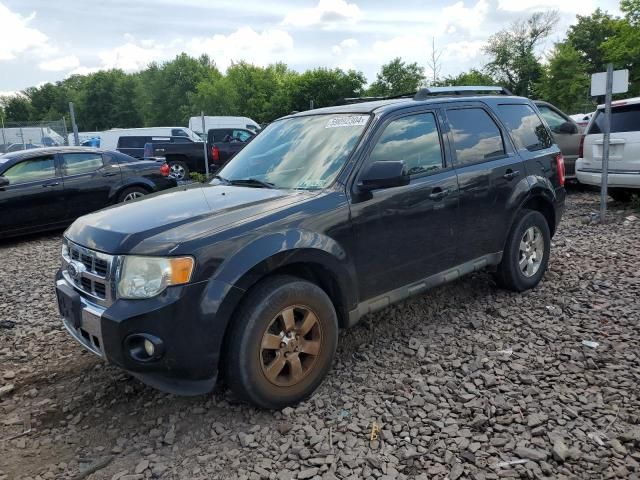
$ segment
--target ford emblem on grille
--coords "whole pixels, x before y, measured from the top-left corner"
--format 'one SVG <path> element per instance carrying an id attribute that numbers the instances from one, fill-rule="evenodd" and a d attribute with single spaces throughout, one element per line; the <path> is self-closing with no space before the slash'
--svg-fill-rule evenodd
<path id="1" fill-rule="evenodd" d="M 85 270 L 85 266 L 81 263 L 80 263 L 74 261 L 70 262 L 67 268 L 67 271 L 70 276 L 75 279 L 79 278 L 81 272 Z"/>

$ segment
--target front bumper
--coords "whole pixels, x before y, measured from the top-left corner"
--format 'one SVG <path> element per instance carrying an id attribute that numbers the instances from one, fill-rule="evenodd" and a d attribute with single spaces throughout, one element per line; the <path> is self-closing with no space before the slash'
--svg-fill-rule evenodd
<path id="1" fill-rule="evenodd" d="M 196 395 L 211 391 L 216 384 L 222 341 L 226 324 L 217 317 L 217 309 L 233 288 L 223 282 L 207 281 L 183 286 L 171 287 L 157 297 L 143 300 L 130 300 L 118 299 L 110 306 L 100 306 L 75 289 L 80 296 L 78 320 L 63 318 L 64 326 L 83 347 L 107 361 L 122 368 L 146 383 L 160 390 L 181 395 Z M 139 335 L 150 336 L 162 340 L 162 352 L 158 358 L 138 359 L 130 347 L 130 339 Z M 56 288 L 72 287 L 58 271 L 56 278 Z"/>

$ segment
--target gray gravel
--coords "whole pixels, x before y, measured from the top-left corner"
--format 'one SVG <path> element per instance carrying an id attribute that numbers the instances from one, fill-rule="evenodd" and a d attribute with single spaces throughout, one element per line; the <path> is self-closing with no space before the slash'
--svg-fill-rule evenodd
<path id="1" fill-rule="evenodd" d="M 598 197 L 590 193 L 571 194 L 567 213 L 554 243 L 550 270 L 537 290 L 518 295 L 496 289 L 487 273 L 478 273 L 371 316 L 355 328 L 341 334 L 339 351 L 330 377 L 308 402 L 274 413 L 235 403 L 226 391 L 189 399 L 159 393 L 85 352 L 63 331 L 57 314 L 52 283 L 59 256 L 60 233 L 1 243 L 2 279 L 0 290 L 0 479 L 55 479 L 84 478 L 103 479 L 353 479 L 640 478 L 640 214 L 613 203 L 612 223 L 604 226 L 588 220 L 598 207 Z M 595 349 L 581 342 L 597 342 Z"/>

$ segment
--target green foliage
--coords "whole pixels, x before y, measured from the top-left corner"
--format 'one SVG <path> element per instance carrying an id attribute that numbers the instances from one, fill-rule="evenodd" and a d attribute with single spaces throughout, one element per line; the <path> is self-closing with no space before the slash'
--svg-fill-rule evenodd
<path id="1" fill-rule="evenodd" d="M 614 17 L 598 8 L 590 16 L 577 16 L 577 23 L 568 28 L 567 39 L 574 49 L 579 52 L 587 64 L 587 73 L 590 74 L 606 70 L 606 63 L 605 53 L 602 46 L 609 38 L 615 36 L 620 20 Z"/>
<path id="2" fill-rule="evenodd" d="M 553 104 L 562 110 L 569 112 L 588 111 L 594 107 L 589 97 L 590 83 L 590 77 L 587 73 L 588 65 L 586 61 L 570 42 L 566 41 L 556 44 L 549 57 L 549 61 L 542 79 L 536 87 L 537 96 Z"/>
<path id="3" fill-rule="evenodd" d="M 33 108 L 28 97 L 19 95 L 21 96 L 16 96 L 8 97 L 3 100 L 3 105 L 5 116 L 6 116 L 5 121 L 13 121 L 17 122 L 24 121 L 28 121 L 31 117 Z"/>
<path id="4" fill-rule="evenodd" d="M 482 72 L 476 69 L 472 69 L 467 72 L 460 73 L 459 75 L 446 77 L 436 83 L 436 86 L 480 86 L 495 85 L 498 83 L 491 75 Z"/>
<path id="5" fill-rule="evenodd" d="M 387 96 L 415 92 L 421 84 L 425 82 L 424 68 L 415 63 L 406 64 L 399 56 L 390 62 L 382 66 L 375 82 L 369 88 L 367 94 L 371 96 Z"/>
<path id="6" fill-rule="evenodd" d="M 486 66 L 487 72 L 517 95 L 530 96 L 533 92 L 534 84 L 539 81 L 542 76 L 543 70 L 542 65 L 536 55 L 535 49 L 543 40 L 549 36 L 557 24 L 559 17 L 557 11 L 535 12 L 525 20 L 514 22 L 509 29 L 503 30 L 491 36 L 484 50 L 492 59 Z"/>
<path id="7" fill-rule="evenodd" d="M 207 178 L 206 174 L 195 172 L 190 172 L 189 177 L 190 175 L 190 179 L 196 182 L 202 183 L 206 183 L 207 182 Z"/>

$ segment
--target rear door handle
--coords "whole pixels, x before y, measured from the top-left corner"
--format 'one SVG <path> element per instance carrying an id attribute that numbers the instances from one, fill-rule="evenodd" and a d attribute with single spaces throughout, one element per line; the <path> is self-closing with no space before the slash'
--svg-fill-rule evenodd
<path id="1" fill-rule="evenodd" d="M 514 171 L 510 169 L 503 175 L 503 178 L 510 181 L 511 180 L 512 180 L 520 175 L 520 171 L 516 170 Z"/>
<path id="2" fill-rule="evenodd" d="M 103 175 L 101 176 L 106 177 L 113 176 L 117 175 L 117 172 L 106 172 L 108 173 L 103 173 Z"/>
<path id="3" fill-rule="evenodd" d="M 44 187 L 54 187 L 60 185 L 60 183 L 58 182 L 52 182 L 41 185 Z"/>
<path id="4" fill-rule="evenodd" d="M 444 198 L 450 194 L 450 189 L 442 189 L 439 187 L 435 187 L 429 197 L 430 199 L 435 200 L 440 200 Z"/>

